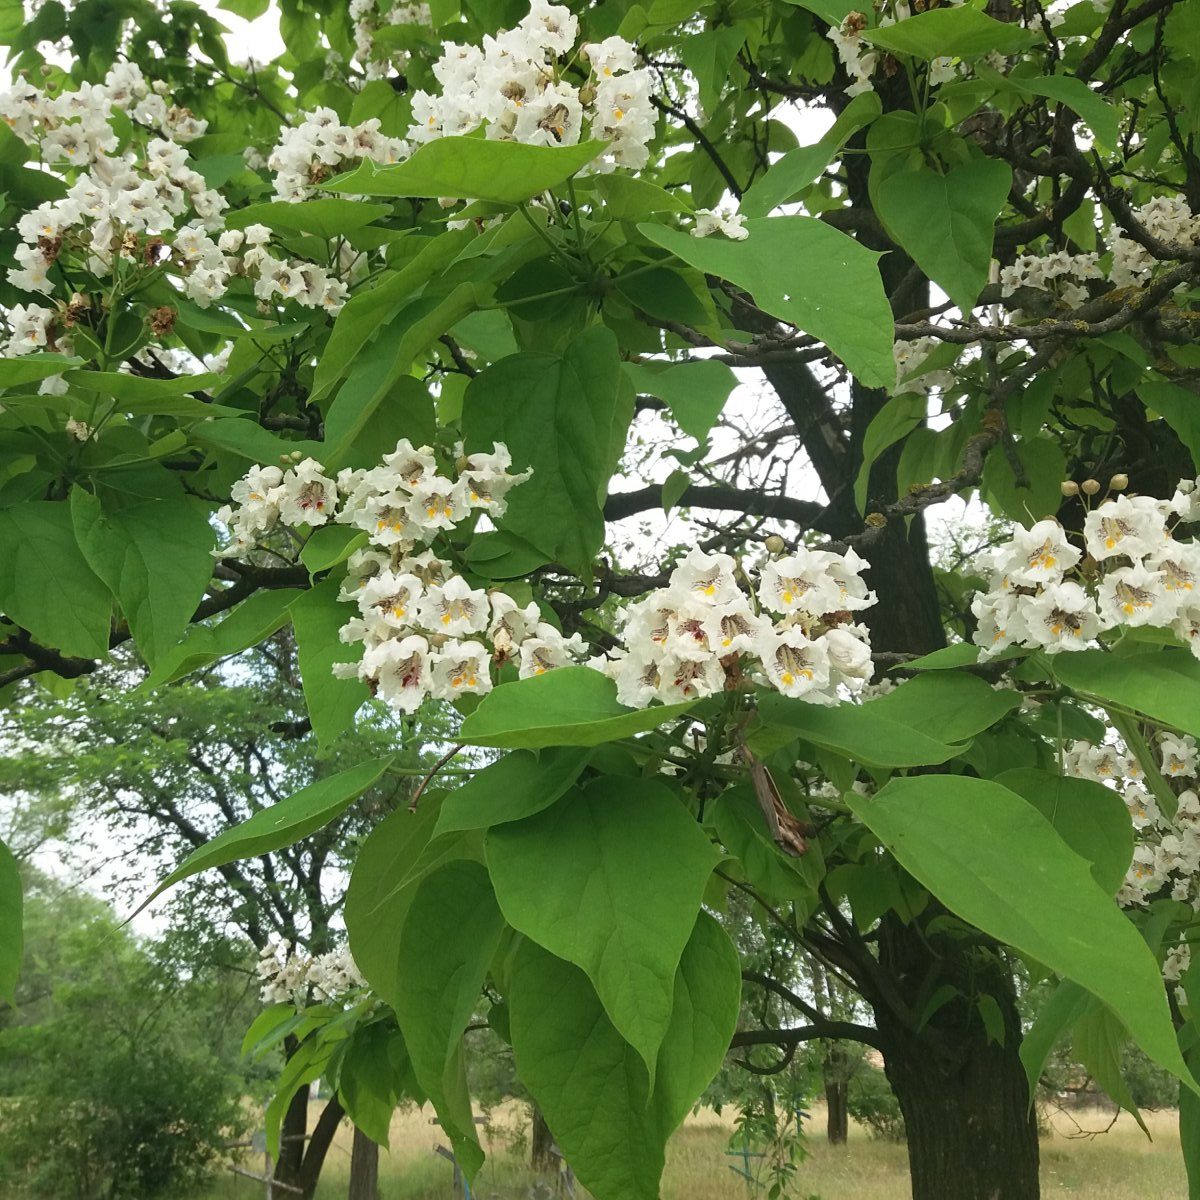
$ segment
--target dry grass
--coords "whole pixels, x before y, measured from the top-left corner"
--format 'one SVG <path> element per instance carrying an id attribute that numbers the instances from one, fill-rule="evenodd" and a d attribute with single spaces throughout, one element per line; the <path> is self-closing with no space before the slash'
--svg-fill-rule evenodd
<path id="1" fill-rule="evenodd" d="M 1055 1132 L 1041 1143 L 1043 1200 L 1180 1200 L 1187 1195 L 1179 1149 L 1176 1115 L 1172 1112 L 1146 1114 L 1154 1141 L 1149 1141 L 1125 1114 L 1111 1130 L 1093 1137 L 1079 1136 L 1079 1129 L 1099 1131 L 1109 1124 L 1108 1114 L 1088 1110 L 1074 1120 L 1060 1116 L 1054 1120 Z M 796 1176 L 795 1196 L 828 1200 L 909 1200 L 905 1148 L 872 1140 L 862 1130 L 853 1127 L 847 1147 L 832 1148 L 822 1138 L 822 1113 L 815 1113 L 810 1154 Z M 726 1151 L 732 1119 L 705 1112 L 691 1118 L 671 1142 L 662 1200 L 740 1200 L 754 1196 L 729 1168 Z M 395 1114 L 392 1127 L 392 1152 L 380 1159 L 380 1200 L 448 1200 L 452 1195 L 450 1165 L 431 1152 L 440 1134 L 425 1115 L 411 1110 Z M 524 1114 L 519 1105 L 508 1105 L 493 1114 L 495 1125 L 481 1135 L 491 1154 L 475 1187 L 476 1200 L 526 1200 L 531 1178 L 524 1166 Z M 349 1128 L 343 1126 L 331 1151 L 318 1193 L 318 1200 L 341 1200 L 346 1195 L 350 1144 Z M 261 1185 L 228 1177 L 205 1200 L 254 1200 L 262 1195 Z"/>

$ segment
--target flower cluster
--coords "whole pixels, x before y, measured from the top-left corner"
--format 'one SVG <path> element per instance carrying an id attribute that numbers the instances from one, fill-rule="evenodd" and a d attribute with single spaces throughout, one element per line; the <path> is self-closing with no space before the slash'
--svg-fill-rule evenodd
<path id="1" fill-rule="evenodd" d="M 403 71 L 408 61 L 408 54 L 392 52 L 377 43 L 377 35 L 380 29 L 390 26 L 418 26 L 428 28 L 433 23 L 428 3 L 382 3 L 378 0 L 350 0 L 349 13 L 354 26 L 355 58 L 362 64 L 366 79 L 385 79 L 394 70 Z"/>
<path id="2" fill-rule="evenodd" d="M 341 596 L 360 610 L 340 631 L 343 643 L 364 645 L 361 661 L 335 664 L 338 676 L 359 678 L 398 712 L 414 712 L 427 697 L 445 699 L 486 694 L 493 687 L 493 670 L 511 661 L 522 679 L 583 659 L 586 649 L 578 634 L 568 638 L 544 619 L 536 603 L 522 606 L 505 593 L 474 587 L 431 549 L 417 551 L 478 513 L 497 519 L 505 513 L 507 492 L 530 475 L 510 473 L 511 458 L 504 444 L 495 444 L 491 453 L 457 454 L 457 478 L 440 469 L 433 451 L 402 440 L 377 468 L 345 471 L 330 479 L 316 460 L 306 459 L 290 467 L 256 466 L 233 487 L 235 504 L 218 512 L 232 539 L 222 556 L 246 557 L 277 527 L 319 526 L 333 520 L 364 531 L 369 544 L 351 554 Z"/>
<path id="3" fill-rule="evenodd" d="M 23 81 L 0 96 L 0 114 L 25 141 L 38 145 L 49 167 L 66 176 L 66 194 L 25 214 L 16 225 L 21 241 L 13 253 L 18 265 L 8 271 L 8 282 L 24 291 L 52 293 L 51 271 L 58 263 L 73 278 L 109 279 L 122 265 L 122 276 L 164 270 L 186 296 L 203 307 L 224 295 L 236 276 L 252 280 L 254 295 L 264 304 L 290 301 L 336 313 L 347 298 L 347 285 L 321 265 L 278 258 L 267 248 L 272 232 L 262 225 L 226 230 L 223 226 L 227 201 L 192 166 L 182 143 L 202 133 L 205 126 L 179 110 L 167 108 L 161 96 L 149 88 L 135 64 L 117 64 L 101 85 L 81 84 L 77 90 L 50 97 Z M 63 337 L 88 303 L 82 294 L 61 312 L 36 305 L 16 306 L 10 312 L 11 335 L 4 353 L 19 354 L 42 348 L 70 349 Z M 112 122 L 118 113 L 134 123 L 134 137 L 120 153 Z"/>
<path id="4" fill-rule="evenodd" d="M 634 47 L 616 35 L 575 48 L 579 22 L 567 7 L 533 0 L 528 14 L 512 29 L 484 38 L 482 47 L 447 42 L 432 71 L 443 89 L 438 96 L 420 90 L 413 95 L 413 123 L 408 136 L 416 144 L 448 135 L 463 135 L 483 126 L 489 138 L 549 146 L 579 143 L 585 135 L 607 141 L 606 163 L 640 169 L 649 161 L 647 145 L 655 130 L 655 111 L 651 103 L 652 78 L 648 69 L 638 67 Z M 581 88 L 570 82 L 562 65 L 577 59 L 587 61 L 590 77 Z"/>
<path id="5" fill-rule="evenodd" d="M 1077 307 L 1090 298 L 1085 282 L 1105 278 L 1101 256 L 1095 253 L 1070 254 L 1059 251 L 1046 255 L 1022 255 L 1000 270 L 1001 293 L 1007 298 L 1024 287 L 1051 293 L 1067 305 Z M 1150 236 L 1169 246 L 1191 249 L 1200 244 L 1200 218 L 1194 217 L 1184 197 L 1156 197 L 1133 211 L 1135 220 Z M 1138 241 L 1118 231 L 1111 241 L 1107 281 L 1114 287 L 1141 286 L 1150 280 L 1161 262 Z"/>
<path id="6" fill-rule="evenodd" d="M 1113 744 L 1096 745 L 1082 740 L 1073 742 L 1063 756 L 1066 773 L 1104 784 L 1120 792 L 1128 809 L 1137 838 L 1132 862 L 1118 897 L 1123 906 L 1142 907 L 1162 894 L 1200 909 L 1200 799 L 1196 791 L 1198 759 L 1197 742 L 1190 736 L 1163 732 L 1157 736 L 1158 770 L 1177 791 L 1177 811 L 1172 819 L 1163 812 L 1145 782 L 1145 776 L 1135 757 Z"/>
<path id="7" fill-rule="evenodd" d="M 1200 546 L 1172 537 L 1171 518 L 1194 519 L 1197 504 L 1195 485 L 1185 481 L 1170 502 L 1142 496 L 1112 495 L 1087 512 L 1082 531 L 1083 550 L 1072 544 L 1071 537 L 1056 519 L 1038 521 L 989 553 L 991 573 L 989 591 L 976 595 L 971 608 L 979 623 L 974 639 L 988 656 L 1015 644 L 1053 652 L 1085 649 L 1105 629 L 1146 626 L 1173 630 L 1200 657 Z"/>
<path id="8" fill-rule="evenodd" d="M 1080 281 L 1102 278 L 1098 255 L 1093 253 L 1071 255 L 1062 250 L 1048 255 L 1019 255 L 1011 264 L 1001 268 L 999 280 L 1003 297 L 1010 297 L 1021 288 L 1030 288 L 1054 293 L 1065 303 L 1073 307 L 1080 305 L 1090 297 Z"/>
<path id="9" fill-rule="evenodd" d="M 285 201 L 299 201 L 309 197 L 312 188 L 336 174 L 349 170 L 365 159 L 381 165 L 395 164 L 408 156 L 409 146 L 404 140 L 381 134 L 379 118 L 369 119 L 355 126 L 343 125 L 332 108 L 319 108 L 304 114 L 300 125 L 282 130 L 279 141 L 268 156 L 267 165 L 273 173 L 276 197 Z"/>
<path id="10" fill-rule="evenodd" d="M 694 699 L 737 686 L 742 679 L 764 682 L 786 695 L 824 704 L 836 704 L 840 684 L 857 691 L 871 676 L 873 666 L 866 627 L 853 623 L 853 614 L 876 603 L 859 575 L 865 564 L 852 550 L 845 555 L 803 548 L 762 565 L 753 597 L 740 587 L 741 572 L 731 556 L 692 550 L 673 571 L 667 585 L 629 607 L 624 628 L 624 648 L 593 664 L 615 678 L 621 702 L 639 708 L 658 700 L 669 703 Z"/>
<path id="11" fill-rule="evenodd" d="M 318 1002 L 341 1003 L 348 993 L 367 986 L 347 945 L 317 956 L 311 956 L 283 941 L 272 941 L 260 952 L 256 972 L 261 984 L 260 997 L 264 1004 L 291 1003 L 303 1008 L 310 996 Z"/>

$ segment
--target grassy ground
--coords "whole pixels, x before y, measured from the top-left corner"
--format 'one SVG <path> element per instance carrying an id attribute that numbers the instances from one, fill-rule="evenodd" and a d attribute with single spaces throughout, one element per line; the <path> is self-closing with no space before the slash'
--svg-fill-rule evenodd
<path id="1" fill-rule="evenodd" d="M 1043 1200 L 1181 1200 L 1187 1196 L 1174 1112 L 1146 1114 L 1154 1141 L 1149 1141 L 1124 1114 L 1111 1130 L 1093 1137 L 1081 1136 L 1079 1130 L 1102 1130 L 1109 1124 L 1109 1115 L 1092 1111 L 1054 1119 L 1055 1132 L 1041 1143 Z M 795 1196 L 825 1200 L 909 1200 L 905 1148 L 873 1140 L 853 1126 L 848 1147 L 830 1148 L 821 1135 L 822 1113 L 815 1113 L 809 1157 L 796 1176 Z M 731 1119 L 705 1112 L 690 1120 L 671 1142 L 662 1200 L 738 1200 L 753 1196 L 731 1171 L 725 1154 Z M 452 1195 L 450 1165 L 431 1152 L 440 1135 L 425 1114 L 409 1111 L 397 1114 L 392 1125 L 392 1152 L 380 1162 L 380 1200 L 448 1200 Z M 528 1200 L 532 1178 L 524 1168 L 523 1114 L 518 1106 L 508 1106 L 494 1115 L 496 1126 L 482 1134 L 490 1158 L 475 1186 L 475 1200 Z M 344 1200 L 348 1178 L 350 1135 L 344 1126 L 328 1158 L 317 1200 Z M 205 1200 L 255 1200 L 263 1194 L 261 1185 L 231 1176 L 221 1181 Z"/>

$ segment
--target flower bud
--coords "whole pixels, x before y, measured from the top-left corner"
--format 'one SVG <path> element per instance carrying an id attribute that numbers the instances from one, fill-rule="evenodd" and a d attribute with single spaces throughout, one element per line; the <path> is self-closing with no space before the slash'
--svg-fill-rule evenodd
<path id="1" fill-rule="evenodd" d="M 1109 482 L 1109 489 L 1115 491 L 1124 491 L 1129 485 L 1129 478 L 1127 474 L 1123 473 L 1118 473 L 1113 475 Z"/>
<path id="2" fill-rule="evenodd" d="M 777 534 L 771 534 L 765 540 L 765 546 L 768 552 L 774 555 L 778 555 L 784 553 L 786 549 L 786 544 L 783 538 Z"/>
<path id="3" fill-rule="evenodd" d="M 1078 483 L 1067 479 L 1060 484 L 1060 490 L 1062 495 L 1068 498 L 1077 496 L 1080 491 L 1080 487 Z"/>
<path id="4" fill-rule="evenodd" d="M 1090 478 L 1082 482 L 1080 487 L 1084 494 L 1091 496 L 1098 494 L 1101 489 L 1101 485 L 1097 480 Z"/>

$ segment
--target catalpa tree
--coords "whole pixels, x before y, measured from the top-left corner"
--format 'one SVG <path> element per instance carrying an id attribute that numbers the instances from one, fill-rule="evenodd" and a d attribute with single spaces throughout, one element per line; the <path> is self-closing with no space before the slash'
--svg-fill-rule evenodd
<path id="1" fill-rule="evenodd" d="M 398 1098 L 430 1101 L 469 1174 L 480 1166 L 464 1066 L 481 1019 L 511 1043 L 518 1072 L 580 1179 L 599 1200 L 657 1197 L 665 1144 L 734 1045 L 762 1071 L 810 1037 L 856 1039 L 880 1050 L 905 1117 L 916 1197 L 1028 1199 L 1039 1192 L 1031 1085 L 1060 1037 L 1115 1098 L 1131 1106 L 1118 1064 L 1129 1039 L 1180 1080 L 1184 1147 L 1200 1172 L 1191 937 L 1200 852 L 1193 735 L 1200 735 L 1200 550 L 1196 546 L 1196 283 L 1200 254 L 1196 0 L 857 6 L 856 0 L 711 4 L 442 0 L 427 4 L 282 0 L 283 53 L 270 63 L 231 62 L 218 18 L 182 0 L 3 4 L 12 85 L 0 98 L 5 340 L 0 372 L 0 680 L 9 704 L 83 680 L 111 657 L 142 664 L 146 694 L 292 628 L 314 737 L 332 748 L 365 703 L 457 709 L 454 758 L 362 844 L 344 911 L 352 960 L 263 963 L 271 1000 L 249 1043 L 292 1048 L 267 1124 L 274 1138 L 298 1088 L 322 1074 L 362 1129 L 382 1139 Z M 387 756 L 326 775 L 195 851 L 164 883 L 303 840 L 397 766 Z M 741 961 L 719 918 L 732 893 L 874 1014 L 859 1024 Z M 946 501 L 992 532 L 986 556 L 966 560 L 930 543 L 925 517 Z M 10 989 L 19 956 L 20 891 L 9 859 L 0 864 L 0 980 Z M 792 1015 L 773 1028 L 737 1028 L 741 990 L 764 989 Z M 1051 997 L 1030 1029 L 1017 1016 L 1017 980 L 1048 981 Z M 621 523 L 666 509 L 690 520 L 644 539 Z M 261 15 L 260 0 L 227 0 L 239 16 Z"/>

